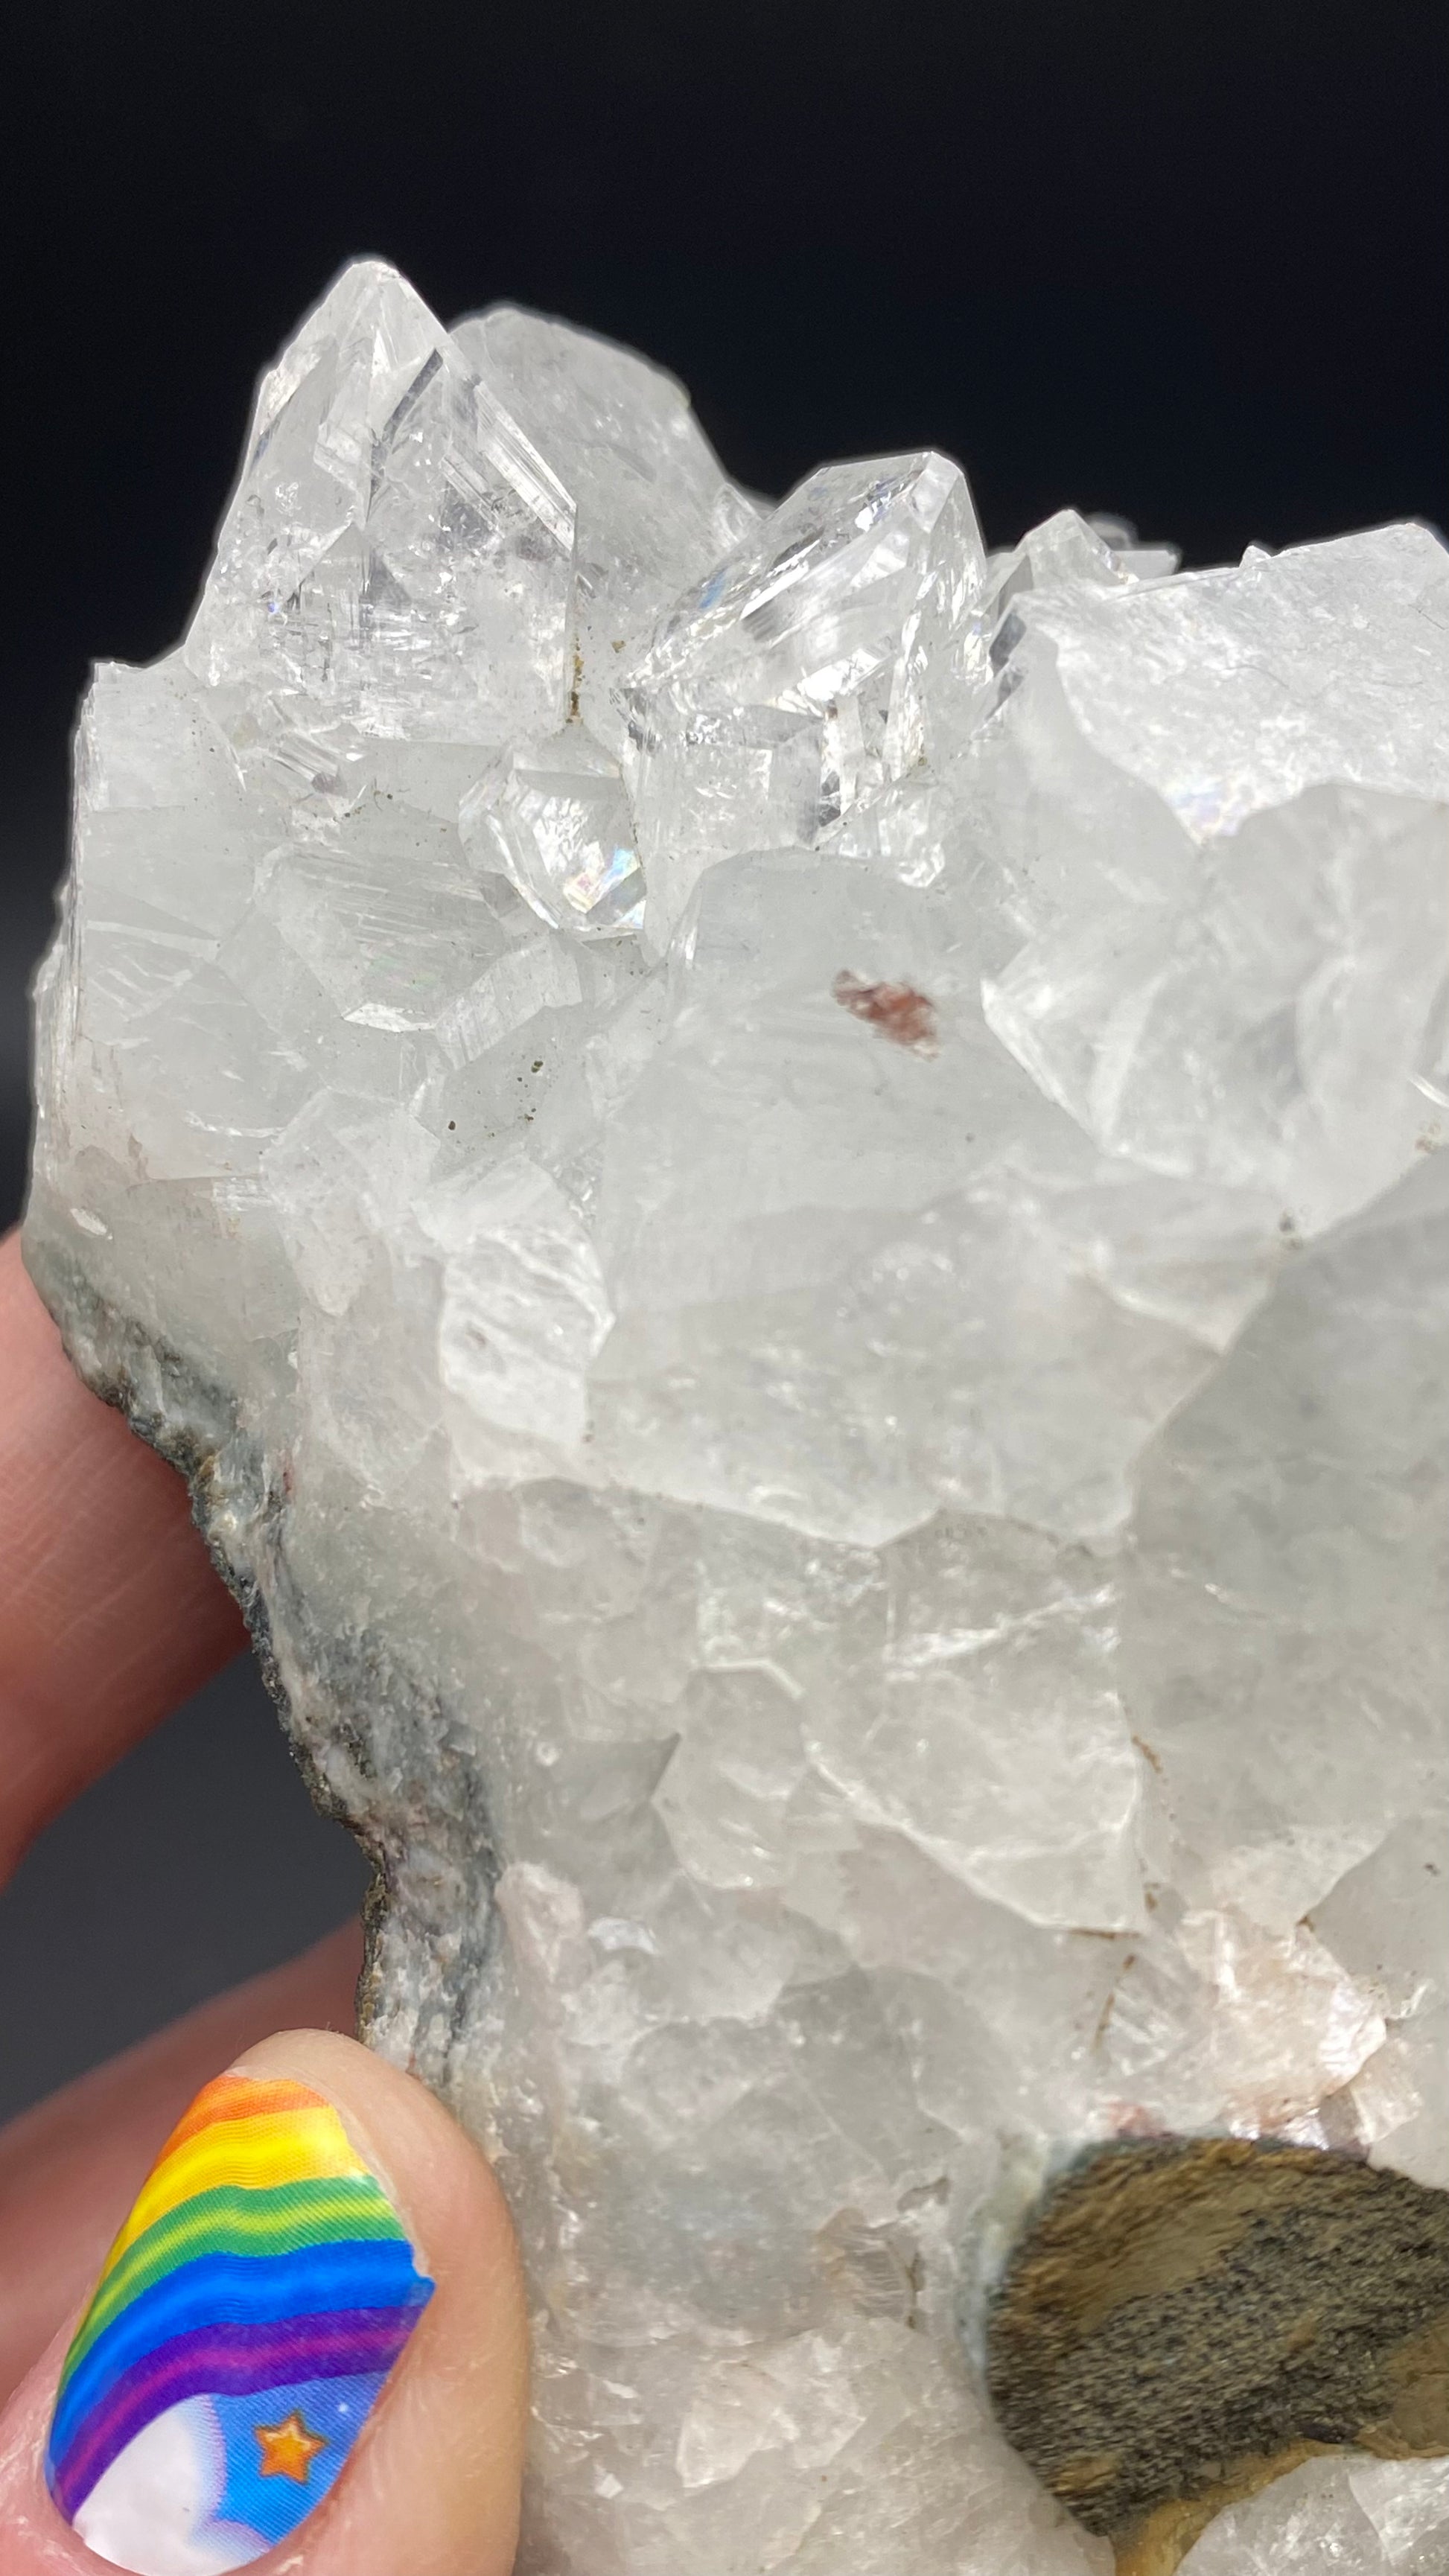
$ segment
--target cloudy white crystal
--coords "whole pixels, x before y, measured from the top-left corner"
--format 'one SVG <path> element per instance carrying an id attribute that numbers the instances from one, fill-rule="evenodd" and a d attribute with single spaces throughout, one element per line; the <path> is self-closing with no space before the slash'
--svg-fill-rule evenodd
<path id="1" fill-rule="evenodd" d="M 1449 1500 L 1449 1161 L 1436 1153 L 1449 1083 L 1449 660 L 1443 547 L 1396 528 L 1199 575 L 1067 512 L 988 561 L 958 468 L 932 454 L 823 469 L 772 512 L 728 483 L 672 378 L 567 326 L 502 307 L 447 332 L 390 269 L 348 270 L 267 379 L 205 594 L 183 648 L 147 671 L 101 666 L 79 733 L 74 863 L 40 998 L 39 1123 L 26 1253 L 85 1370 L 193 1470 L 212 1541 L 253 1609 L 299 1744 L 383 1860 L 390 1899 L 369 1993 L 373 2041 L 435 2082 L 500 2162 L 529 2260 L 537 2357 L 527 2576 L 1105 2576 L 1104 2552 L 1061 2517 L 990 2426 L 973 2372 L 980 2289 L 1035 2182 L 1075 2143 L 1160 2124 L 1354 2145 L 1444 2185 L 1449 1945 L 1442 1903 Z M 1408 2466 L 1316 2464 L 1203 2535 L 1190 2570 L 1427 2569 L 1444 2499 Z"/>

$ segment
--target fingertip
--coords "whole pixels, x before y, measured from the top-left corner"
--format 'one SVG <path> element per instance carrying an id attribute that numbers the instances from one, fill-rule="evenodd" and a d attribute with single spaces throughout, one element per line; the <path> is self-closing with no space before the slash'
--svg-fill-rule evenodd
<path id="1" fill-rule="evenodd" d="M 419 2081 L 336 2031 L 297 2030 L 278 2034 L 243 2054 L 234 2071 L 256 2082 L 293 2082 L 327 2100 L 406 2228 L 418 2268 L 434 2284 L 431 2296 L 364 2435 L 311 2533 L 303 2526 L 296 2576 L 436 2576 L 507 2576 L 514 2564 L 527 2427 L 526 2299 L 516 2240 L 503 2193 L 486 2159 L 455 2120 Z"/>
<path id="2" fill-rule="evenodd" d="M 122 2565 L 143 2576 L 254 2564 L 317 2576 L 509 2576 L 517 2543 L 527 2399 L 523 2287 L 509 2215 L 487 2161 L 423 2086 L 337 2033 L 297 2029 L 261 2042 L 203 2090 L 171 2133 L 114 2245 L 67 2354 L 54 2347 L 0 2425 L 0 2520 L 16 2571 Z M 39 2431 L 49 2413 L 42 2471 Z"/>
<path id="3" fill-rule="evenodd" d="M 19 2383 L 67 2315 L 74 2315 L 102 2263 L 118 2219 L 184 2108 L 229 2052 L 240 2052 L 287 2019 L 350 2028 L 361 1955 L 359 1927 L 352 1921 L 296 1958 L 216 1997 L 45 2099 L 0 2128 L 0 2403 Z"/>
<path id="4" fill-rule="evenodd" d="M 418 2079 L 336 2030 L 307 2029 L 279 2033 L 243 2053 L 233 2070 L 255 2080 L 292 2079 L 332 2102 L 349 2136 L 402 2217 L 437 2294 L 427 2313 L 431 2339 L 447 2338 L 446 2367 L 476 2371 L 480 2357 L 496 2356 L 505 2367 L 508 2384 L 498 2392 L 512 2401 L 519 2464 L 526 2419 L 526 2305 L 518 2247 L 505 2197 L 488 2161 L 455 2119 Z"/>

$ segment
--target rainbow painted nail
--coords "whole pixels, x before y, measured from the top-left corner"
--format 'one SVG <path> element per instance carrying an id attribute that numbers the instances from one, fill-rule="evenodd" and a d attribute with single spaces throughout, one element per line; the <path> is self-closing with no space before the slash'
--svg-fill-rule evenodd
<path id="1" fill-rule="evenodd" d="M 333 2106 L 303 2085 L 227 2075 L 206 2087 L 168 2140 L 111 2252 L 61 2373 L 45 2468 L 53 2500 L 93 2553 L 138 2576 L 214 2576 L 249 2563 L 285 2538 L 331 2488 L 433 2290 L 382 2187 L 354 2151 Z"/>

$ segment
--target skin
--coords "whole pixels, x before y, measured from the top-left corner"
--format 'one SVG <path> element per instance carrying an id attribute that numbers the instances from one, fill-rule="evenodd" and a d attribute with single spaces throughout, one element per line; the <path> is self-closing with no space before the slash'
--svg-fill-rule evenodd
<path id="1" fill-rule="evenodd" d="M 256 2569 L 271 2576 L 508 2576 L 516 2546 L 527 2392 L 523 2293 L 514 2240 L 500 2191 L 480 2154 L 422 2086 L 340 2034 L 351 2021 L 359 1942 L 350 1926 L 288 1966 L 234 1990 L 44 2102 L 0 2132 L 0 2576 L 95 2576 L 101 2566 L 51 2507 L 40 2464 L 59 2366 L 104 2254 L 164 2138 L 203 2084 L 225 2069 L 302 2081 L 327 2097 L 396 2206 L 437 2289 L 334 2493 Z M 242 1648 L 245 1633 L 191 1522 L 181 1481 L 74 1379 L 54 1328 L 24 1274 L 14 1234 L 0 1241 L 0 1881 L 66 1803 Z"/>

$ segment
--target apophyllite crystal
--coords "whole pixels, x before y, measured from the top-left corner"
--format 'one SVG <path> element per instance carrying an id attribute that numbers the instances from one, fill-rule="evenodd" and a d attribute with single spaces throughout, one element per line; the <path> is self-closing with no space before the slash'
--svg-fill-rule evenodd
<path id="1" fill-rule="evenodd" d="M 1078 2149 L 1128 2134 L 1275 2134 L 1449 2184 L 1449 1916 L 1444 1903 L 1449 1534 L 1449 781 L 1449 556 L 1412 524 L 1197 573 L 1068 512 L 989 557 L 959 468 L 934 453 L 823 468 L 773 510 L 729 483 L 668 376 L 575 330 L 505 307 L 446 332 L 391 269 L 349 268 L 267 378 L 205 592 L 185 642 L 154 667 L 98 669 L 79 729 L 74 862 L 40 993 L 39 1120 L 26 1256 L 84 1374 L 184 1466 L 315 1781 L 375 1852 L 385 1894 L 364 1995 L 370 2038 L 435 2083 L 499 2163 L 531 2269 L 537 2381 L 527 2576 L 1083 2576 L 1112 2562 L 1001 2437 L 982 2391 L 985 2302 L 1024 2208 Z M 1449 2514 L 1444 2468 L 1342 2455 L 1236 2506 L 1193 2546 L 1193 2574 L 1441 2567 Z"/>

